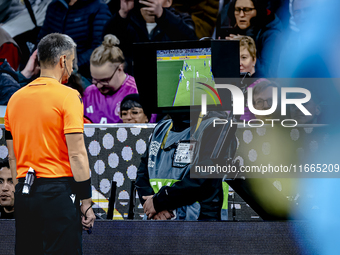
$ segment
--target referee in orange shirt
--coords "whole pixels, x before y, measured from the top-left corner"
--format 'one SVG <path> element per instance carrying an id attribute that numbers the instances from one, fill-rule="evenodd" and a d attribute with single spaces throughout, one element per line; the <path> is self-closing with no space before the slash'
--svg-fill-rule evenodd
<path id="1" fill-rule="evenodd" d="M 26 86 L 19 90 L 10 98 L 5 115 L 5 133 L 9 155 L 10 166 L 16 186 L 15 191 L 16 247 L 16 254 L 73 254 L 82 254 L 82 229 L 88 230 L 93 227 L 95 216 L 91 206 L 91 187 L 88 158 L 83 135 L 83 107 L 82 100 L 78 92 L 62 84 L 66 82 L 72 71 L 76 44 L 68 35 L 53 33 L 44 37 L 38 45 L 38 58 L 41 69 L 41 76 Z M 26 176 L 29 169 L 33 169 L 35 173 L 34 183 L 30 186 L 24 186 Z"/>

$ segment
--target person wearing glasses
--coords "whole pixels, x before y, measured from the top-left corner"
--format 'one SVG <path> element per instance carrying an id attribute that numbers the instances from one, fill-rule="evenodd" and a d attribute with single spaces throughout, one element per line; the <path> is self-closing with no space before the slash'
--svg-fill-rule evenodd
<path id="1" fill-rule="evenodd" d="M 124 124 L 125 123 L 146 123 L 150 122 L 151 118 L 151 114 L 149 113 L 144 112 L 144 111 L 140 102 L 139 95 L 140 94 L 130 94 L 125 97 L 122 101 L 120 107 L 120 116 Z"/>
<path id="2" fill-rule="evenodd" d="M 280 43 L 282 27 L 281 21 L 279 19 L 275 14 L 266 9 L 266 1 L 260 0 L 233 0 L 229 6 L 228 13 L 228 18 L 230 19 L 230 23 L 233 28 L 232 33 L 225 39 L 235 39 L 239 40 L 241 36 L 249 36 L 254 39 L 257 50 L 256 58 L 257 58 L 255 69 L 260 76 L 268 78 L 277 76 L 278 61 L 280 54 L 280 50 L 281 46 Z"/>
<path id="3" fill-rule="evenodd" d="M 279 119 L 281 118 L 280 113 L 280 100 L 281 96 L 280 91 L 280 87 L 277 83 L 269 81 L 270 80 L 262 80 L 262 81 L 256 84 L 253 88 L 253 105 L 255 109 L 260 110 L 268 110 L 272 108 L 273 104 L 273 88 L 277 88 L 277 95 L 278 103 L 276 109 L 272 114 L 268 115 L 255 115 L 256 119 L 259 119 L 267 123 L 266 119 Z"/>
<path id="4" fill-rule="evenodd" d="M 119 41 L 116 36 L 109 34 L 104 37 L 102 45 L 95 49 L 92 54 L 90 60 L 90 68 L 93 84 L 86 88 L 83 99 L 84 105 L 84 115 L 95 123 L 99 123 L 103 124 L 108 123 L 122 123 L 120 116 L 120 104 L 126 95 L 138 93 L 134 77 L 129 75 L 124 72 L 124 67 L 125 59 L 123 53 L 120 48 L 115 45 L 119 45 Z"/>

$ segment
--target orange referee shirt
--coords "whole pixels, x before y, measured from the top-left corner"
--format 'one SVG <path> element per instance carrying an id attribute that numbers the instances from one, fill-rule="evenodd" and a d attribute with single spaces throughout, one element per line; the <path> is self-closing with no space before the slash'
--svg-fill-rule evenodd
<path id="1" fill-rule="evenodd" d="M 72 133 L 83 133 L 83 105 L 81 97 L 77 91 L 73 89 L 61 84 L 53 78 L 41 77 L 35 80 L 12 95 L 8 103 L 5 116 L 5 129 L 11 132 L 13 139 L 14 152 L 17 160 L 17 178 L 25 177 L 30 166 L 36 171 L 36 177 L 52 178 L 67 177 L 73 176 L 70 166 L 66 141 L 65 134 Z"/>

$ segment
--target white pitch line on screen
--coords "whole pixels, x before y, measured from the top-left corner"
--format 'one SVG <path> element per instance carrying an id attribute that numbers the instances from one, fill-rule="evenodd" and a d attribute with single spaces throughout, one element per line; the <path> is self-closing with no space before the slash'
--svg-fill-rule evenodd
<path id="1" fill-rule="evenodd" d="M 208 81 L 208 77 L 202 74 L 201 76 L 204 76 L 206 79 L 206 84 Z"/>
<path id="2" fill-rule="evenodd" d="M 194 105 L 194 101 L 195 87 L 196 80 L 195 75 L 195 66 L 192 67 L 194 67 L 193 74 L 193 85 L 192 83 L 193 89 L 193 101 L 192 105 Z"/>

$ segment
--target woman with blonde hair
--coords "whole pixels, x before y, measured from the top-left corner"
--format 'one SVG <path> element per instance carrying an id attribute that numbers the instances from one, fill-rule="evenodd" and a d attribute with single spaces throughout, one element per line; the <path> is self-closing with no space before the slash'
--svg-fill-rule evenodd
<path id="1" fill-rule="evenodd" d="M 248 84 L 251 84 L 247 87 L 249 88 L 253 87 L 258 84 L 269 80 L 262 78 L 257 78 L 258 76 L 256 72 L 255 73 L 256 55 L 256 47 L 255 42 L 251 37 L 247 36 L 244 36 L 240 38 L 240 73 L 242 74 L 246 73 L 250 73 L 252 78 L 248 78 Z M 248 121 L 251 119 L 256 119 L 255 115 L 251 113 L 248 107 L 246 105 L 245 109 L 245 113 L 240 118 L 240 120 L 244 120 Z M 246 75 L 240 75 L 244 77 Z"/>
<path id="2" fill-rule="evenodd" d="M 247 36 L 243 36 L 240 40 L 240 72 L 243 73 L 247 72 L 249 73 L 253 76 L 255 72 L 256 56 L 256 48 L 254 40 L 251 37 Z"/>
<path id="3" fill-rule="evenodd" d="M 124 72 L 124 68 L 125 58 L 120 48 L 115 45 L 119 45 L 119 41 L 116 36 L 109 34 L 104 37 L 102 45 L 95 49 L 92 54 L 90 60 L 90 68 L 92 79 L 92 85 L 86 88 L 83 99 L 84 103 L 84 115 L 93 121 L 93 123 L 119 123 L 123 121 L 120 118 L 120 104 L 126 95 L 131 94 L 138 93 L 134 77 L 129 75 Z"/>

